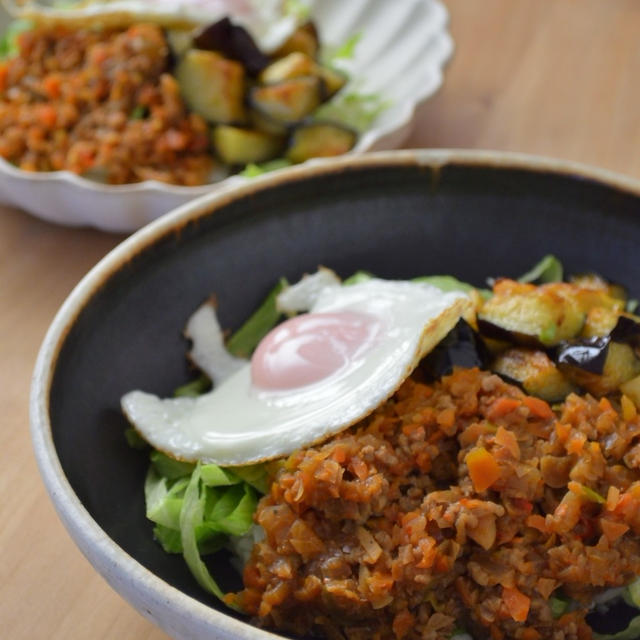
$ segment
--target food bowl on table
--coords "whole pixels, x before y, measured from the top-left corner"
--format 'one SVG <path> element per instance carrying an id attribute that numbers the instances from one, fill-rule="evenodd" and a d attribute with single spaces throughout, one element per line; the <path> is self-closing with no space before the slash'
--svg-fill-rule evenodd
<path id="1" fill-rule="evenodd" d="M 81 551 L 110 585 L 141 613 L 175 638 L 273 638 L 276 631 L 259 629 L 197 584 L 180 555 L 168 555 L 153 538 L 153 524 L 145 519 L 144 485 L 149 453 L 129 447 L 124 435 L 128 424 L 120 408 L 121 396 L 136 388 L 166 397 L 195 377 L 184 356 L 189 347 L 182 333 L 186 320 L 209 296 L 215 296 L 220 325 L 236 331 L 283 276 L 291 282 L 325 264 L 343 277 L 370 272 L 380 278 L 407 280 L 420 275 L 449 275 L 483 290 L 487 276 L 518 276 L 546 254 L 555 254 L 569 274 L 597 273 L 625 288 L 628 305 L 639 293 L 640 266 L 635 256 L 640 234 L 640 186 L 637 181 L 580 165 L 516 154 L 444 150 L 392 152 L 349 157 L 261 177 L 235 189 L 207 195 L 146 226 L 113 250 L 78 284 L 53 321 L 38 356 L 32 385 L 31 416 L 33 444 L 44 482 L 62 520 Z M 224 592 L 239 591 L 241 581 L 228 550 L 207 557 L 207 567 Z M 501 615 L 522 616 L 520 592 L 502 584 L 511 609 Z M 585 491 L 583 499 L 594 501 L 594 510 L 615 499 Z M 551 404 L 529 401 L 534 416 L 546 416 Z M 480 461 L 465 457 L 465 464 L 487 472 L 485 449 Z M 602 614 L 599 624 L 615 628 L 617 615 Z M 635 421 L 635 412 L 628 398 L 620 411 Z M 560 616 L 571 613 L 570 602 L 562 599 Z M 551 345 L 554 337 L 546 333 L 537 337 Z M 494 543 L 476 535 L 479 546 Z M 544 528 L 544 518 L 530 522 Z M 541 277 L 541 269 L 524 280 Z M 608 411 L 607 400 L 597 410 Z"/>
<path id="2" fill-rule="evenodd" d="M 317 29 L 297 46 L 296 54 L 319 43 L 319 51 L 308 54 L 324 65 L 320 74 L 299 64 L 282 67 L 262 78 L 256 70 L 246 72 L 249 81 L 241 81 L 237 67 L 227 70 L 211 51 L 203 54 L 200 48 L 227 46 L 235 40 L 228 27 L 218 30 L 214 44 L 197 40 L 197 49 L 189 48 L 189 32 L 180 30 L 185 15 L 199 26 L 220 20 L 222 2 L 183 2 L 179 17 L 170 19 L 171 3 L 117 2 L 115 8 L 132 7 L 138 23 L 151 20 L 169 31 L 167 39 L 180 92 L 191 111 L 201 115 L 215 132 L 203 133 L 204 120 L 196 126 L 188 120 L 173 121 L 156 106 L 126 103 L 121 112 L 112 113 L 94 85 L 88 86 L 97 105 L 90 114 L 81 113 L 80 130 L 71 148 L 47 150 L 61 131 L 41 132 L 48 121 L 73 118 L 55 72 L 43 90 L 33 78 L 29 79 L 28 92 L 35 82 L 36 112 L 3 117 L 5 131 L 29 123 L 29 136 L 3 138 L 0 162 L 0 202 L 24 209 L 45 220 L 72 226 L 91 226 L 113 232 L 130 232 L 196 196 L 244 179 L 243 165 L 250 175 L 285 162 L 299 162 L 310 156 L 398 148 L 409 134 L 415 107 L 434 93 L 442 82 L 443 68 L 454 47 L 447 29 L 448 13 L 439 0 L 410 0 L 393 7 L 381 0 L 358 0 L 348 4 L 332 1 L 280 4 L 291 13 L 279 20 L 269 16 L 279 3 L 255 4 L 260 15 L 257 42 L 276 59 L 289 54 L 280 41 L 296 26 L 310 19 Z M 221 86 L 219 94 L 238 93 L 245 82 L 245 104 L 227 102 L 212 111 L 210 105 L 214 92 L 200 90 L 214 81 L 197 75 L 200 69 L 220 62 L 220 76 L 238 78 Z M 338 127 L 333 145 L 318 149 L 318 139 L 333 139 L 322 131 L 314 133 L 313 122 Z M 276 88 L 289 81 L 301 97 L 284 111 L 279 100 L 290 100 Z M 113 47 L 110 39 L 96 47 L 111 47 L 121 57 L 136 46 L 141 34 L 131 34 L 130 42 Z M 134 82 L 123 78 L 111 89 L 117 103 L 119 91 L 131 96 L 139 94 Z M 162 88 L 152 100 L 173 108 L 173 88 L 157 81 Z M 45 25 L 71 10 L 53 6 L 39 18 Z M 104 7 L 119 28 L 123 15 L 96 1 L 87 11 L 100 12 Z M 57 112 L 43 110 L 41 93 L 49 91 L 56 97 Z M 158 35 L 148 35 L 150 52 L 158 52 Z M 150 151 L 153 140 L 167 137 L 161 151 Z M 232 9 L 243 12 L 249 3 L 229 3 Z M 23 139 L 33 140 L 26 153 L 19 153 Z M 312 93 L 327 101 L 313 109 Z M 155 78 L 157 62 L 143 73 Z M 247 147 L 262 154 L 245 158 Z M 241 54 L 249 56 L 247 43 L 243 40 Z M 15 46 L 14 40 L 4 40 L 1 47 Z M 205 166 L 207 158 L 215 163 L 209 172 Z M 113 142 L 114 132 L 126 142 Z M 145 119 L 154 127 L 151 133 L 145 127 Z M 175 176 L 169 176 L 174 155 Z M 304 147 L 298 132 L 306 132 Z M 72 27 L 83 22 L 68 20 Z M 295 77 L 282 81 L 282 74 Z M 154 89 L 144 86 L 147 95 Z"/>

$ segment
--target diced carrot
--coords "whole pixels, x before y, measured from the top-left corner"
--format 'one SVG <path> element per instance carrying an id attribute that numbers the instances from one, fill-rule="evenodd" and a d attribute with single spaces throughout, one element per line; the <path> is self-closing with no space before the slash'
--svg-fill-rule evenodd
<path id="1" fill-rule="evenodd" d="M 438 413 L 437 418 L 438 425 L 446 432 L 454 426 L 455 422 L 455 410 L 451 408 L 442 410 Z"/>
<path id="2" fill-rule="evenodd" d="M 511 617 L 518 622 L 524 622 L 527 618 L 531 602 L 530 598 L 525 595 L 516 588 L 509 588 L 503 587 L 502 592 L 502 598 Z"/>
<path id="3" fill-rule="evenodd" d="M 571 436 L 566 444 L 566 448 L 567 452 L 571 454 L 575 453 L 577 454 L 582 452 L 586 439 L 585 434 L 578 432 L 574 432 Z"/>
<path id="4" fill-rule="evenodd" d="M 555 417 L 550 405 L 542 399 L 530 396 L 526 396 L 523 401 L 523 402 L 533 416 L 543 419 L 550 419 Z"/>
<path id="5" fill-rule="evenodd" d="M 423 473 L 427 473 L 431 470 L 432 464 L 431 457 L 429 453 L 425 451 L 419 451 L 415 457 L 415 463 Z"/>
<path id="6" fill-rule="evenodd" d="M 514 398 L 502 397 L 495 400 L 489 408 L 487 415 L 491 420 L 498 418 L 503 417 L 518 408 L 521 404 L 520 400 Z"/>
<path id="7" fill-rule="evenodd" d="M 606 538 L 612 543 L 625 534 L 630 528 L 628 525 L 610 520 L 606 518 L 601 518 L 600 523 L 602 531 Z"/>
<path id="8" fill-rule="evenodd" d="M 0 64 L 0 91 L 4 91 L 7 86 L 8 72 L 8 68 L 6 64 Z"/>
<path id="9" fill-rule="evenodd" d="M 46 127 L 50 129 L 54 128 L 56 124 L 57 120 L 57 114 L 56 110 L 53 106 L 46 104 L 42 104 L 38 106 L 37 114 L 39 121 Z"/>
<path id="10" fill-rule="evenodd" d="M 340 445 L 336 445 L 333 450 L 332 454 L 332 458 L 337 462 L 341 464 L 345 462 L 347 457 L 346 447 Z"/>
<path id="11" fill-rule="evenodd" d="M 610 402 L 607 397 L 601 397 L 599 401 L 599 408 L 603 411 L 608 411 L 613 410 L 613 408 Z"/>
<path id="12" fill-rule="evenodd" d="M 546 522 L 545 518 L 541 515 L 536 514 L 532 514 L 527 517 L 526 521 L 526 525 L 530 527 L 534 528 L 543 533 L 547 533 L 548 531 L 546 526 Z"/>
<path id="13" fill-rule="evenodd" d="M 61 93 L 61 80 L 60 76 L 54 74 L 50 74 L 45 77 L 43 81 L 43 87 L 45 91 L 50 98 L 55 99 L 59 98 Z"/>
<path id="14" fill-rule="evenodd" d="M 528 628 L 524 629 L 521 635 L 521 640 L 540 640 L 542 636 L 535 628 L 531 627 L 526 627 Z"/>
<path id="15" fill-rule="evenodd" d="M 492 454 L 483 447 L 475 447 L 466 455 L 465 459 L 474 488 L 478 492 L 484 491 L 493 485 L 500 476 L 500 470 L 497 462 Z"/>
<path id="16" fill-rule="evenodd" d="M 415 621 L 414 617 L 406 608 L 395 615 L 392 625 L 392 628 L 396 638 L 400 639 L 406 635 L 411 629 Z"/>
<path id="17" fill-rule="evenodd" d="M 500 426 L 497 430 L 495 438 L 496 443 L 506 448 L 516 461 L 520 459 L 520 449 L 516 437 L 514 433 Z"/>
<path id="18" fill-rule="evenodd" d="M 565 443 L 570 435 L 571 430 L 571 426 L 567 424 L 559 423 L 561 422 L 556 422 L 555 429 L 558 439 L 560 443 Z"/>
<path id="19" fill-rule="evenodd" d="M 606 509 L 609 511 L 613 511 L 615 508 L 620 498 L 620 492 L 619 488 L 615 487 L 616 486 L 611 485 L 608 490 L 606 501 Z"/>

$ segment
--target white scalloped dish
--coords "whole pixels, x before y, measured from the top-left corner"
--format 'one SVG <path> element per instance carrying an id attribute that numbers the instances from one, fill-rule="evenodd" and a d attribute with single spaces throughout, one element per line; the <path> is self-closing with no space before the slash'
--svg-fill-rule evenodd
<path id="1" fill-rule="evenodd" d="M 385 105 L 367 130 L 361 133 L 352 153 L 397 148 L 407 137 L 416 106 L 434 93 L 442 83 L 442 68 L 454 49 L 447 28 L 448 14 L 439 0 L 404 0 L 398 3 L 385 0 L 318 0 L 312 4 L 311 16 L 318 28 L 323 46 L 339 46 L 355 34 L 360 34 L 353 57 L 343 61 L 341 66 L 349 75 L 350 79 L 343 91 L 355 90 L 363 94 L 377 94 L 381 103 Z M 72 226 L 90 226 L 113 232 L 132 232 L 170 210 L 204 193 L 250 179 L 235 176 L 210 184 L 194 187 L 176 186 L 154 181 L 123 185 L 105 185 L 66 171 L 46 172 L 26 172 L 0 158 L 0 204 L 16 206 L 50 222 Z"/>

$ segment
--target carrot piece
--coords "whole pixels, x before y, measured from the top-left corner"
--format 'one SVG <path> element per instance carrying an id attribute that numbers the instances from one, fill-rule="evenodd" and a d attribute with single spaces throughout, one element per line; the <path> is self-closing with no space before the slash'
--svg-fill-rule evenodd
<path id="1" fill-rule="evenodd" d="M 437 415 L 437 421 L 439 426 L 447 433 L 455 424 L 455 410 L 450 408 L 440 411 Z"/>
<path id="2" fill-rule="evenodd" d="M 60 76 L 53 74 L 46 76 L 43 80 L 43 87 L 49 98 L 56 99 L 60 97 L 61 91 L 61 80 Z"/>
<path id="3" fill-rule="evenodd" d="M 0 91 L 5 91 L 7 86 L 8 74 L 8 68 L 6 64 L 0 64 Z"/>
<path id="4" fill-rule="evenodd" d="M 524 629 L 521 636 L 522 640 L 538 640 L 542 637 L 540 633 L 533 627 L 529 627 Z"/>
<path id="5" fill-rule="evenodd" d="M 620 492 L 619 488 L 615 487 L 616 486 L 611 485 L 608 490 L 606 501 L 606 509 L 609 511 L 613 511 L 615 508 L 620 498 Z"/>
<path id="6" fill-rule="evenodd" d="M 605 518 L 601 518 L 600 523 L 602 531 L 606 538 L 612 543 L 625 534 L 630 528 L 628 525 L 610 520 Z"/>
<path id="7" fill-rule="evenodd" d="M 575 453 L 578 454 L 582 452 L 584 445 L 586 441 L 586 437 L 583 433 L 575 432 L 571 436 L 565 446 L 567 452 L 571 454 Z"/>
<path id="8" fill-rule="evenodd" d="M 571 432 L 571 426 L 567 424 L 559 423 L 561 422 L 556 422 L 555 427 L 556 434 L 560 443 L 565 443 L 567 440 Z"/>
<path id="9" fill-rule="evenodd" d="M 528 408 L 531 414 L 536 417 L 543 419 L 550 419 L 555 417 L 551 408 L 547 402 L 539 398 L 530 396 L 526 396 L 523 401 L 524 405 Z"/>
<path id="10" fill-rule="evenodd" d="M 495 400 L 489 408 L 487 415 L 489 419 L 495 419 L 506 415 L 512 412 L 520 406 L 521 404 L 520 400 L 514 398 L 502 397 Z"/>
<path id="11" fill-rule="evenodd" d="M 607 397 L 604 397 L 600 398 L 599 403 L 598 402 L 599 407 L 603 412 L 613 410 L 613 408 L 610 402 Z"/>
<path id="12" fill-rule="evenodd" d="M 505 429 L 501 426 L 499 426 L 496 433 L 495 439 L 496 443 L 506 448 L 515 460 L 520 460 L 520 449 L 515 434 L 511 431 Z"/>
<path id="13" fill-rule="evenodd" d="M 341 464 L 345 462 L 347 458 L 347 452 L 346 447 L 340 445 L 336 445 L 332 453 L 332 457 L 337 463 Z"/>
<path id="14" fill-rule="evenodd" d="M 502 594 L 502 599 L 506 606 L 507 610 L 513 619 L 518 622 L 524 622 L 527 618 L 531 602 L 531 599 L 525 595 L 516 588 L 511 588 L 503 587 Z"/>
<path id="15" fill-rule="evenodd" d="M 56 110 L 52 105 L 42 104 L 38 105 L 37 112 L 36 112 L 39 120 L 47 128 L 51 129 L 56 126 L 57 118 L 57 114 Z"/>
<path id="16" fill-rule="evenodd" d="M 500 476 L 500 470 L 497 462 L 492 454 L 483 447 L 474 447 L 465 457 L 465 462 L 467 465 L 472 482 L 476 491 L 480 492 L 485 490 L 492 486 Z"/>
<path id="17" fill-rule="evenodd" d="M 526 518 L 526 525 L 532 528 L 534 528 L 543 533 L 547 533 L 546 520 L 544 516 L 536 514 L 532 514 Z"/>
<path id="18" fill-rule="evenodd" d="M 405 609 L 396 614 L 392 623 L 392 627 L 395 637 L 399 639 L 405 636 L 411 629 L 415 622 L 414 616 L 406 609 Z"/>

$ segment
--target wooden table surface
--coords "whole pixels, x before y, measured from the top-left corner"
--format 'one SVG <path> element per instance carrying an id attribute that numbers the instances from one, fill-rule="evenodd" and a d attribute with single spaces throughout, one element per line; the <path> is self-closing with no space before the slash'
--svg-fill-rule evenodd
<path id="1" fill-rule="evenodd" d="M 523 151 L 590 163 L 640 178 L 640 51 L 637 35 L 640 31 L 640 3 L 634 0 L 445 0 L 451 12 L 451 28 L 456 44 L 456 52 L 446 71 L 445 81 L 440 93 L 421 108 L 408 146 L 485 148 Z M 28 427 L 28 399 L 31 370 L 45 331 L 59 305 L 82 275 L 122 238 L 93 231 L 52 226 L 17 210 L 0 210 L 0 405 L 3 409 L 0 428 L 0 636 L 11 640 L 159 639 L 168 637 L 136 613 L 96 574 L 71 541 L 56 516 L 43 487 L 31 451 Z"/>

